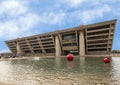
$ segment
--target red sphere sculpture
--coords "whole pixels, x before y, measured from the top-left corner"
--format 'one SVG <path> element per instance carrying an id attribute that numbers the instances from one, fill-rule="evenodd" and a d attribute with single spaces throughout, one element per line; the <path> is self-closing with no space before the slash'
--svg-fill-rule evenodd
<path id="1" fill-rule="evenodd" d="M 110 63 L 110 58 L 104 58 L 104 63 Z"/>
<path id="2" fill-rule="evenodd" d="M 68 54 L 67 57 L 68 62 L 69 61 L 73 61 L 74 57 L 73 54 Z"/>

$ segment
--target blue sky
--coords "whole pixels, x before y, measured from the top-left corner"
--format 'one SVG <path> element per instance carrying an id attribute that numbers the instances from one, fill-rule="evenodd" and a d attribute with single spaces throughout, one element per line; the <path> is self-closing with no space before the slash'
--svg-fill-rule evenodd
<path id="1" fill-rule="evenodd" d="M 67 28 L 79 26 L 79 25 L 84 24 L 84 25 L 89 24 L 105 21 L 115 19 L 117 19 L 117 23 L 115 31 L 114 39 L 113 44 L 113 50 L 120 50 L 120 7 L 119 2 L 120 4 L 120 0 L 0 0 L 0 52 L 9 52 L 9 50 L 4 42 L 4 41 L 8 40 L 22 37 L 27 36 L 44 33 L 57 30 L 65 29 Z"/>

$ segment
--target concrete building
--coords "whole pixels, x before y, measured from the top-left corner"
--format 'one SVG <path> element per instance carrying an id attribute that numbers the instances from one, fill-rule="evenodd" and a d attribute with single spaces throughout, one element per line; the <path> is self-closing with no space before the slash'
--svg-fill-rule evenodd
<path id="1" fill-rule="evenodd" d="M 54 55 L 58 56 L 65 55 L 69 53 L 72 53 L 78 55 L 92 55 L 107 54 L 111 53 L 112 45 L 113 41 L 114 31 L 116 23 L 116 20 L 109 20 L 111 21 L 107 21 L 93 24 L 87 25 L 83 25 L 76 27 L 63 30 L 59 30 L 52 32 L 42 34 L 31 36 L 9 40 L 5 41 L 7 45 L 11 51 L 11 52 L 15 54 L 30 55 Z"/>
<path id="2" fill-rule="evenodd" d="M 4 58 L 4 57 L 8 57 L 13 56 L 12 53 L 8 52 L 4 52 L 6 53 L 0 53 L 0 56 Z"/>

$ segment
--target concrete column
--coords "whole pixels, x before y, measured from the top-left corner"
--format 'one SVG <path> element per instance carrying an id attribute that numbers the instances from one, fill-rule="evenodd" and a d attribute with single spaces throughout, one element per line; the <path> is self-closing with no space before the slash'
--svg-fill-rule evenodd
<path id="1" fill-rule="evenodd" d="M 22 51 L 18 42 L 16 42 L 16 46 L 17 52 L 18 55 L 22 53 Z"/>
<path id="2" fill-rule="evenodd" d="M 84 30 L 81 30 L 79 33 L 79 55 L 85 55 L 85 42 L 84 39 L 85 41 L 84 36 Z"/>
<path id="3" fill-rule="evenodd" d="M 55 35 L 55 48 L 56 56 L 61 56 L 62 50 L 61 52 L 60 41 L 58 35 Z"/>

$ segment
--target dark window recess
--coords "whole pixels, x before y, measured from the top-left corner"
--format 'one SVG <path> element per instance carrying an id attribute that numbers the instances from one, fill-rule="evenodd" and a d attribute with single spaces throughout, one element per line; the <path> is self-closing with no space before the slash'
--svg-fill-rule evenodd
<path id="1" fill-rule="evenodd" d="M 41 47 L 33 47 L 34 49 L 39 48 Z"/>
<path id="2" fill-rule="evenodd" d="M 49 47 L 54 47 L 54 45 L 49 45 L 51 46 L 42 46 L 46 48 Z"/>
<path id="3" fill-rule="evenodd" d="M 87 47 L 104 47 L 108 45 L 106 44 L 102 45 L 92 45 Z"/>
<path id="4" fill-rule="evenodd" d="M 48 42 L 42 42 L 42 44 L 54 43 L 52 42 L 54 41 L 48 41 L 50 42 L 46 41 Z"/>
<path id="5" fill-rule="evenodd" d="M 29 44 L 32 46 L 39 46 L 39 44 Z"/>
<path id="6" fill-rule="evenodd" d="M 21 42 L 25 42 L 25 40 L 19 40 L 18 42 L 20 43 Z"/>
<path id="7" fill-rule="evenodd" d="M 42 51 L 40 50 L 34 50 L 34 53 L 42 53 Z"/>
<path id="8" fill-rule="evenodd" d="M 76 46 L 78 44 L 76 43 L 70 43 L 68 44 L 63 44 L 64 48 L 66 46 Z"/>
<path id="9" fill-rule="evenodd" d="M 99 43 L 108 43 L 108 40 L 99 40 L 97 41 L 88 41 L 88 44 L 92 44 Z"/>
<path id="10" fill-rule="evenodd" d="M 13 53 L 17 53 L 17 51 L 12 51 Z"/>
<path id="11" fill-rule="evenodd" d="M 29 41 L 29 43 L 38 43 L 38 41 Z"/>
<path id="12" fill-rule="evenodd" d="M 99 39 L 108 38 L 108 35 L 103 35 L 105 36 L 97 36 L 89 37 L 86 39 Z"/>
<path id="13" fill-rule="evenodd" d="M 22 47 L 20 48 L 24 50 L 25 49 L 30 49 L 27 47 Z"/>
<path id="14" fill-rule="evenodd" d="M 36 40 L 38 38 L 29 38 L 26 40 Z"/>
<path id="15" fill-rule="evenodd" d="M 73 38 L 75 38 L 75 34 L 71 34 L 67 35 L 64 35 L 62 36 L 63 40 L 75 39 Z"/>
<path id="16" fill-rule="evenodd" d="M 114 27 L 115 25 L 115 23 L 112 23 L 111 26 Z"/>
<path id="17" fill-rule="evenodd" d="M 18 44 L 26 44 L 26 42 L 21 42 Z"/>
<path id="18" fill-rule="evenodd" d="M 31 53 L 31 51 L 27 50 L 29 51 L 23 51 L 26 53 Z"/>
<path id="19" fill-rule="evenodd" d="M 88 49 L 88 51 L 107 51 L 107 48 L 103 48 L 101 49 Z"/>
<path id="20" fill-rule="evenodd" d="M 49 53 L 55 53 L 55 49 L 46 49 L 46 52 Z"/>
<path id="21" fill-rule="evenodd" d="M 44 36 L 40 36 L 40 38 L 44 38 L 51 37 L 51 35 L 48 35 Z"/>
<path id="22" fill-rule="evenodd" d="M 9 48 L 15 48 L 16 50 L 16 47 L 14 46 Z"/>
<path id="23" fill-rule="evenodd" d="M 111 29 L 112 32 L 114 32 L 114 29 Z"/>
<path id="24" fill-rule="evenodd" d="M 53 42 L 48 42 L 46 43 L 42 43 L 42 45 L 53 44 Z"/>
<path id="25" fill-rule="evenodd" d="M 112 43 L 113 38 L 112 41 L 110 38 L 109 43 Z"/>
<path id="26" fill-rule="evenodd" d="M 109 30 L 104 30 L 106 31 L 101 31 L 89 33 L 87 33 L 87 35 L 91 35 L 102 34 L 109 33 Z"/>
<path id="27" fill-rule="evenodd" d="M 42 42 L 47 41 L 53 40 L 51 39 L 52 38 L 48 39 L 41 40 Z"/>
<path id="28" fill-rule="evenodd" d="M 100 29 L 109 28 L 110 27 L 110 23 L 109 25 L 100 26 L 91 28 L 88 28 L 87 31 L 96 30 Z"/>
<path id="29" fill-rule="evenodd" d="M 27 46 L 28 48 L 28 45 L 21 45 L 20 43 L 20 47 L 26 47 Z"/>

